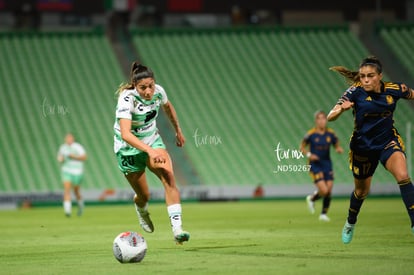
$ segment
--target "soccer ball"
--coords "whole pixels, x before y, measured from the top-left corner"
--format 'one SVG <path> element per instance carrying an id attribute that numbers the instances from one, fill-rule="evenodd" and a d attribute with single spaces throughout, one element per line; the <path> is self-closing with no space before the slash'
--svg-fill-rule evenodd
<path id="1" fill-rule="evenodd" d="M 145 240 L 142 235 L 136 232 L 130 231 L 120 233 L 114 240 L 113 245 L 113 253 L 115 257 L 119 262 L 124 263 L 133 263 L 140 262 L 144 259 L 147 249 L 147 244 Z"/>

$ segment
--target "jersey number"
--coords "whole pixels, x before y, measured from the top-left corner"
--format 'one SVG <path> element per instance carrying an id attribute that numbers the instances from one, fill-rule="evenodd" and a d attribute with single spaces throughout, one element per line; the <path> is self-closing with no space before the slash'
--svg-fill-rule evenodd
<path id="1" fill-rule="evenodd" d="M 122 166 L 131 166 L 135 164 L 134 157 L 135 156 L 122 156 L 121 162 L 122 164 Z"/>

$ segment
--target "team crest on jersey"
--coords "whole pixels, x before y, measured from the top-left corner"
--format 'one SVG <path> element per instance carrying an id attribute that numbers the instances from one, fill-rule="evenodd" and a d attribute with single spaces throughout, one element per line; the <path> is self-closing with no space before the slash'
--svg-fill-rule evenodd
<path id="1" fill-rule="evenodd" d="M 331 142 L 331 137 L 329 136 L 326 137 L 326 142 L 329 143 Z"/>
<path id="2" fill-rule="evenodd" d="M 394 100 L 392 96 L 391 95 L 387 95 L 386 98 L 387 104 L 390 105 L 394 103 Z"/>
<path id="3" fill-rule="evenodd" d="M 372 98 L 369 96 L 364 100 L 368 101 L 372 101 Z"/>

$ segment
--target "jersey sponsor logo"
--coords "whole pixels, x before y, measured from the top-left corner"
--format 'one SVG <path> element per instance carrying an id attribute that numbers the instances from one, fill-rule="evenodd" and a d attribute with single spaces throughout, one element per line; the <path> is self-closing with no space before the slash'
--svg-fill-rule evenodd
<path id="1" fill-rule="evenodd" d="M 118 110 L 118 113 L 129 112 L 129 108 L 122 108 Z"/>
<path id="2" fill-rule="evenodd" d="M 157 108 L 160 106 L 160 102 L 162 102 L 158 99 L 154 102 L 148 105 L 142 103 L 134 102 L 134 105 L 135 109 L 141 112 L 146 111 Z"/>
<path id="3" fill-rule="evenodd" d="M 141 133 L 149 129 L 153 126 L 154 122 L 151 122 L 151 123 L 142 127 L 134 128 L 132 131 L 136 133 Z"/>

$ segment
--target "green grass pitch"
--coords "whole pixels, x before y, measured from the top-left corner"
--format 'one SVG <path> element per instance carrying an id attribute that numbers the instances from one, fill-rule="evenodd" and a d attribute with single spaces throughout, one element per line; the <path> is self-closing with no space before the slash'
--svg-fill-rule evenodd
<path id="1" fill-rule="evenodd" d="M 409 219 L 400 198 L 368 198 L 363 206 L 352 243 L 344 246 L 341 241 L 341 230 L 344 223 L 348 206 L 348 199 L 333 198 L 330 212 L 331 222 L 318 222 L 318 215 L 309 214 L 304 200 L 274 200 L 204 203 L 183 202 L 184 227 L 191 233 L 191 240 L 180 247 L 173 242 L 165 205 L 161 203 L 150 203 L 150 212 L 156 228 L 153 234 L 143 233 L 148 245 L 147 255 L 141 263 L 121 264 L 116 261 L 112 253 L 112 241 L 118 233 L 129 230 L 141 232 L 133 205 L 87 205 L 83 216 L 66 218 L 61 207 L 38 207 L 27 209 L 0 211 L 0 274 L 186 274 L 414 274 L 414 237 L 410 231 Z M 315 206 L 320 209 L 321 201 Z"/>

